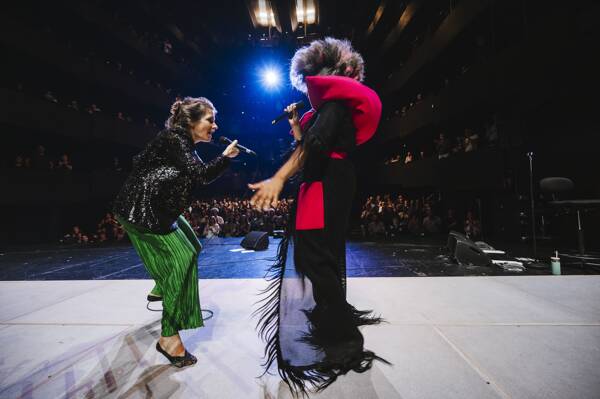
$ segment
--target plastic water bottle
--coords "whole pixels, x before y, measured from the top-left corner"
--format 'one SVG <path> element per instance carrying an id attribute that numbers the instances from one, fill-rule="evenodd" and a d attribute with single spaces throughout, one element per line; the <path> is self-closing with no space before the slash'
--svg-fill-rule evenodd
<path id="1" fill-rule="evenodd" d="M 555 275 L 561 275 L 561 271 L 560 258 L 558 257 L 558 253 L 559 252 L 555 251 L 555 256 L 553 257 L 551 257 L 551 264 L 552 274 Z"/>

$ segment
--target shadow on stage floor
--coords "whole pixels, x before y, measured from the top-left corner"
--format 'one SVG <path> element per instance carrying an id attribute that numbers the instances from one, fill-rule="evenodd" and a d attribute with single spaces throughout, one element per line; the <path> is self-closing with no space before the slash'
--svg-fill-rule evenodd
<path id="1" fill-rule="evenodd" d="M 85 348 L 74 348 L 54 359 L 46 361 L 44 366 L 33 373 L 25 376 L 17 383 L 0 389 L 2 397 L 35 397 L 41 392 L 67 398 L 159 398 L 184 397 L 189 394 L 195 397 L 207 397 L 206 386 L 211 384 L 210 378 L 202 378 L 195 381 L 185 377 L 193 368 L 178 369 L 167 364 L 154 364 L 163 360 L 155 351 L 154 347 L 160 335 L 160 319 L 137 328 L 133 328 L 103 340 Z M 312 394 L 312 398 L 335 398 L 348 397 L 401 399 L 400 395 L 377 366 L 364 373 L 350 373 L 339 378 L 345 382 L 333 385 L 324 392 Z M 293 399 L 294 397 L 287 385 L 283 382 L 257 376 L 256 383 L 259 387 L 260 397 L 266 399 Z M 185 336 L 186 346 L 191 350 L 199 351 L 199 345 L 206 341 L 206 329 L 199 329 Z M 213 362 L 213 367 L 219 368 L 218 362 Z M 228 370 L 220 370 L 222 374 Z"/>

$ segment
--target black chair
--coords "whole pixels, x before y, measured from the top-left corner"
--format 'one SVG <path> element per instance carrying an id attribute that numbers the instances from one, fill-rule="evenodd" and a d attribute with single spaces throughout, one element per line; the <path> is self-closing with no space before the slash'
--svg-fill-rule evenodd
<path id="1" fill-rule="evenodd" d="M 564 177 L 548 177 L 540 180 L 540 187 L 541 191 L 552 196 L 552 200 L 547 203 L 550 207 L 558 209 L 567 214 L 576 214 L 577 220 L 577 230 L 578 252 L 575 254 L 563 253 L 559 254 L 568 258 L 574 258 L 578 260 L 582 263 L 599 266 L 600 256 L 587 254 L 586 255 L 582 214 L 589 211 L 594 211 L 600 209 L 600 199 L 582 199 L 559 200 L 558 196 L 573 190 L 575 185 L 572 180 Z"/>

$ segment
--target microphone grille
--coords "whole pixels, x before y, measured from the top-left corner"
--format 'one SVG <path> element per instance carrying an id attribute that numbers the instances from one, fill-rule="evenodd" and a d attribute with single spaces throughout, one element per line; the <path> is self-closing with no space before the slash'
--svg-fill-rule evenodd
<path id="1" fill-rule="evenodd" d="M 223 136 L 222 135 L 219 139 L 219 143 L 223 144 L 227 144 L 231 143 L 231 140 Z"/>

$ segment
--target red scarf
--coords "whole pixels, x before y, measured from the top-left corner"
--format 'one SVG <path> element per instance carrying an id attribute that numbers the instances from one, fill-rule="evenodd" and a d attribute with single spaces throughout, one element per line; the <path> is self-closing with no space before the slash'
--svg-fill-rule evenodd
<path id="1" fill-rule="evenodd" d="M 351 109 L 351 115 L 356 131 L 356 144 L 361 145 L 368 141 L 375 134 L 381 115 L 382 106 L 378 95 L 373 90 L 354 79 L 341 76 L 308 76 L 306 80 L 308 91 L 308 96 L 312 109 L 303 114 L 300 120 L 300 125 L 303 130 L 314 114 L 324 102 L 331 101 L 342 101 Z"/>

